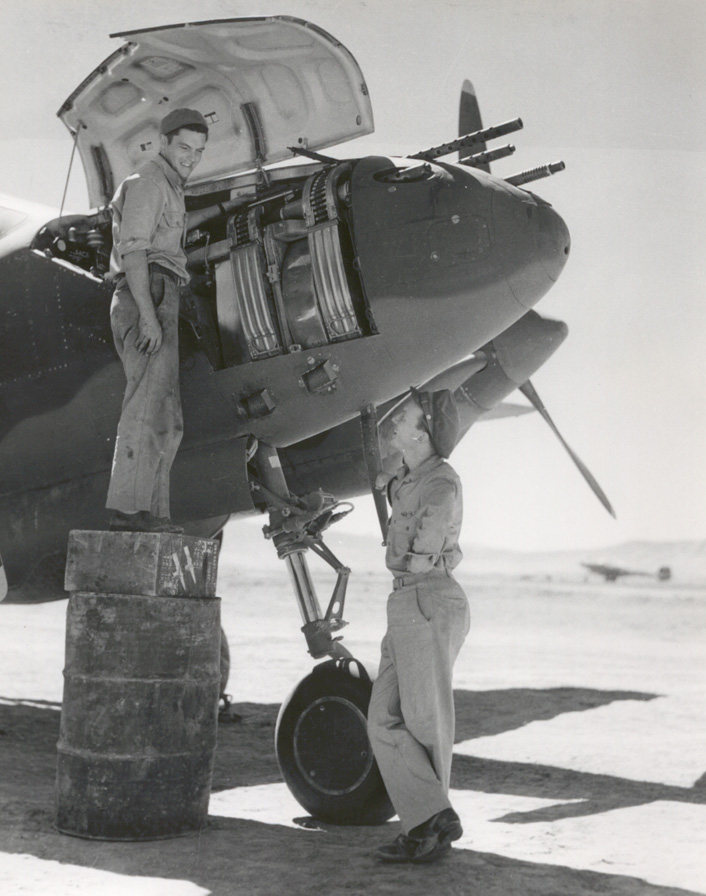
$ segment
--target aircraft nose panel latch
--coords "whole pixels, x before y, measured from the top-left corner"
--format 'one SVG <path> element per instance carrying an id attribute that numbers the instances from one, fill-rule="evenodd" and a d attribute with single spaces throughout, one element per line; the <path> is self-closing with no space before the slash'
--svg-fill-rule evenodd
<path id="1" fill-rule="evenodd" d="M 312 394 L 324 391 L 330 391 L 334 389 L 337 381 L 337 375 L 335 367 L 328 360 L 317 364 L 313 365 L 301 375 L 301 380 L 308 391 Z"/>

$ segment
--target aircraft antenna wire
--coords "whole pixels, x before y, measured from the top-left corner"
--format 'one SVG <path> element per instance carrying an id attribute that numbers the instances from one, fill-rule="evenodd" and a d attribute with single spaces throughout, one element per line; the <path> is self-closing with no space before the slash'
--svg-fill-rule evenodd
<path id="1" fill-rule="evenodd" d="M 59 216 L 59 220 L 61 220 L 69 184 L 72 167 L 77 146 L 80 126 L 80 122 L 79 121 L 75 135 L 65 184 L 60 207 Z"/>

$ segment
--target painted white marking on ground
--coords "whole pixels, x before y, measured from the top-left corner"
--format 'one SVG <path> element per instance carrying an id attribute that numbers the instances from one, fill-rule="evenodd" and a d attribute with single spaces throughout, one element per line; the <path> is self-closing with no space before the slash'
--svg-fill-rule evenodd
<path id="1" fill-rule="evenodd" d="M 455 847 L 497 854 L 521 860 L 638 878 L 660 886 L 679 887 L 698 893 L 706 892 L 706 805 L 658 801 L 640 806 L 611 810 L 589 815 L 546 822 L 509 823 L 497 820 L 512 812 L 528 812 L 549 801 L 467 791 L 453 790 L 450 797 L 463 822 L 466 831 Z"/>
<path id="2" fill-rule="evenodd" d="M 189 881 L 126 875 L 43 859 L 25 854 L 12 854 L 0 853 L 0 878 L 3 882 L 2 887 L 3 896 L 26 896 L 38 893 L 49 893 L 53 896 L 74 896 L 78 893 L 98 893 L 102 896 L 124 896 L 128 893 L 132 896 L 163 896 L 168 892 L 169 896 L 206 896 L 211 892 Z"/>
<path id="3" fill-rule="evenodd" d="M 500 819 L 514 813 L 528 813 L 551 806 L 577 803 L 579 812 L 583 800 L 552 800 L 453 789 L 451 799 L 463 821 L 465 832 L 454 848 L 492 853 L 520 860 L 638 878 L 660 886 L 681 887 L 696 892 L 706 891 L 706 806 L 660 801 L 639 806 L 544 822 L 505 822 Z M 282 783 L 233 789 L 212 794 L 208 814 L 297 828 L 292 819 L 305 813 Z"/>
<path id="4" fill-rule="evenodd" d="M 591 710 L 567 713 L 550 720 L 532 722 L 518 729 L 491 736 L 465 741 L 455 746 L 454 753 L 497 760 L 553 766 L 596 774 L 611 775 L 631 780 L 655 782 L 690 789 L 706 770 L 706 728 L 703 723 L 706 712 L 706 698 L 692 693 L 654 699 L 649 701 L 619 701 Z"/>
<path id="5" fill-rule="evenodd" d="M 47 702 L 16 699 L 12 699 L 0 698 L 0 705 L 16 706 L 19 705 L 42 709 L 57 711 L 61 710 L 61 704 L 51 704 Z"/>
<path id="6" fill-rule="evenodd" d="M 294 798 L 284 783 L 240 787 L 211 794 L 209 805 L 209 815 L 255 821 L 265 824 L 280 825 L 305 830 L 293 822 L 294 817 L 304 817 L 308 814 Z"/>

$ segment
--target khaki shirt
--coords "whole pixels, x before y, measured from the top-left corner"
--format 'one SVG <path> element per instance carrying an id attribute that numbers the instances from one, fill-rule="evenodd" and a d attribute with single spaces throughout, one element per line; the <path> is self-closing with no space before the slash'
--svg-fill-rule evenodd
<path id="1" fill-rule="evenodd" d="M 387 538 L 386 565 L 395 577 L 407 575 L 411 572 L 424 574 L 434 569 L 451 572 L 463 558 L 458 542 L 462 521 L 462 491 L 460 479 L 451 466 L 439 456 L 433 455 L 411 472 L 405 466 L 390 483 L 389 492 L 392 509 Z M 410 571 L 410 559 L 415 558 L 414 569 Z"/>
<path id="2" fill-rule="evenodd" d="M 175 273 L 185 284 L 189 279 L 186 266 L 187 259 L 183 247 L 186 219 L 184 192 L 180 176 L 161 155 L 143 165 L 120 185 L 111 203 L 113 218 L 112 226 L 113 240 L 109 278 L 114 279 L 124 272 L 123 257 L 131 252 L 146 250 L 148 264 L 156 263 Z"/>

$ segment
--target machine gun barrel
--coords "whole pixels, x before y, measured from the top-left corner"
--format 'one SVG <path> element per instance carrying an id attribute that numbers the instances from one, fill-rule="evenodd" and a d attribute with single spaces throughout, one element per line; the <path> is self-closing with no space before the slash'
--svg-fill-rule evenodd
<path id="1" fill-rule="evenodd" d="M 434 146 L 428 149 L 409 156 L 409 158 L 425 161 L 431 161 L 435 159 L 452 153 L 464 148 L 480 143 L 484 144 L 491 140 L 519 130 L 523 128 L 523 123 L 521 119 L 517 119 L 503 123 L 497 126 L 487 128 L 462 136 L 451 142 Z"/>
<path id="2" fill-rule="evenodd" d="M 517 148 L 511 144 L 492 150 L 484 151 L 459 160 L 460 164 L 470 167 L 478 167 L 483 165 L 487 165 L 496 160 L 512 155 Z"/>
<path id="3" fill-rule="evenodd" d="M 565 169 L 565 164 L 562 160 L 558 162 L 552 163 L 522 172 L 510 177 L 505 178 L 506 182 L 516 186 L 547 177 Z"/>

